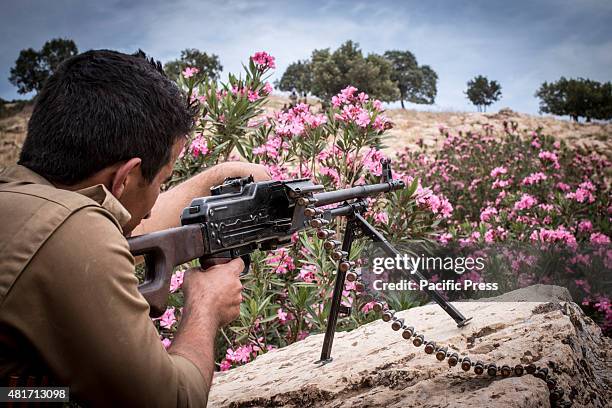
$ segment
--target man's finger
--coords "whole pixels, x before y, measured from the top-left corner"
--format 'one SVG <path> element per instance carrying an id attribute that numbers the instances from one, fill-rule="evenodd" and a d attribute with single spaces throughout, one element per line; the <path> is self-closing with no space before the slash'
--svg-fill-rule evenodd
<path id="1" fill-rule="evenodd" d="M 232 260 L 228 263 L 228 266 L 231 266 L 233 270 L 239 277 L 245 267 L 244 261 L 239 257 Z"/>

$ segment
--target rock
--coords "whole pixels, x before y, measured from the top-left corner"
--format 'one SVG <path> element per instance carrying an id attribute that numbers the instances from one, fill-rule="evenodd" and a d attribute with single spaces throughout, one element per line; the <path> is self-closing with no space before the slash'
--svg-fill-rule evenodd
<path id="1" fill-rule="evenodd" d="M 494 297 L 485 298 L 474 300 L 476 301 L 499 302 L 553 302 L 557 303 L 562 302 L 572 302 L 573 300 L 567 288 L 559 286 L 551 285 L 536 284 L 531 286 L 519 289 Z"/>
<path id="2" fill-rule="evenodd" d="M 319 356 L 324 335 L 315 335 L 285 348 L 267 353 L 250 364 L 225 372 L 216 373 L 209 400 L 209 406 L 252 407 L 461 407 L 471 406 L 530 407 L 550 407 L 549 392 L 544 382 L 530 375 L 495 379 L 463 371 L 457 366 L 452 368 L 405 340 L 386 323 L 379 320 L 349 332 L 336 333 L 331 363 L 325 365 L 315 364 Z M 612 340 L 602 335 L 599 327 L 559 290 L 540 285 L 534 289 L 538 294 L 549 292 L 552 296 L 552 302 L 486 301 L 456 303 L 457 308 L 474 320 L 463 329 L 456 328 L 451 319 L 436 305 L 432 304 L 400 312 L 400 316 L 424 334 L 426 339 L 431 339 L 475 360 L 511 365 L 532 363 L 549 369 L 565 393 L 565 401 L 572 401 L 574 407 L 604 407 L 612 397 Z M 504 295 L 507 299 L 530 298 L 524 290 Z"/>

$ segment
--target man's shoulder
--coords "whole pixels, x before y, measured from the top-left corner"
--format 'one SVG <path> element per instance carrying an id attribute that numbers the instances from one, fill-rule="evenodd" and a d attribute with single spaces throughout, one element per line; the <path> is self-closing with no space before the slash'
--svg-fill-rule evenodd
<path id="1" fill-rule="evenodd" d="M 88 197 L 77 192 L 57 188 L 51 185 L 28 183 L 15 181 L 15 182 L 0 183 L 0 193 L 4 199 L 2 201 L 4 206 L 11 205 L 13 206 L 12 210 L 17 210 L 21 208 L 47 206 L 55 206 L 60 207 L 69 212 L 72 212 L 87 206 L 100 206 L 100 204 Z"/>
<path id="2" fill-rule="evenodd" d="M 56 249 L 43 255 L 45 267 L 55 269 L 84 256 L 88 249 L 98 253 L 104 249 L 98 244 L 103 242 L 125 251 L 127 243 L 116 220 L 109 212 L 93 200 L 77 193 L 37 184 L 17 185 L 10 183 L 3 183 L 0 187 L 0 224 L 4 227 L 0 228 L 0 266 L 3 272 L 0 276 L 0 301 L 4 298 L 24 270 L 31 266 L 34 258 L 40 258 L 41 249 L 51 246 Z"/>

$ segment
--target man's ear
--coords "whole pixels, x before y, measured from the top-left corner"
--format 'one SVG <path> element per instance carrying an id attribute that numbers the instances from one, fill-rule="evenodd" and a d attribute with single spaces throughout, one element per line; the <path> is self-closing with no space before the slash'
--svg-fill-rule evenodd
<path id="1" fill-rule="evenodd" d="M 132 177 L 132 181 L 136 175 L 135 172 L 140 172 L 141 158 L 132 158 L 124 163 L 118 168 L 114 174 L 111 186 L 111 193 L 118 199 L 122 196 L 124 192 L 126 187 L 130 181 L 130 177 Z"/>

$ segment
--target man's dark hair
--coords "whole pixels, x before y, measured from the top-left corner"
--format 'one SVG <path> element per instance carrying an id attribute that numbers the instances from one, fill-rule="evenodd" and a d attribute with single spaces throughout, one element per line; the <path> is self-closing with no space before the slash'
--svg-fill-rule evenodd
<path id="1" fill-rule="evenodd" d="M 47 81 L 37 98 L 28 126 L 28 133 L 18 162 L 51 181 L 71 185 L 83 180 L 110 165 L 136 157 L 142 158 L 141 170 L 145 179 L 151 182 L 160 170 L 171 158 L 172 147 L 177 140 L 191 131 L 194 120 L 194 112 L 174 82 L 165 77 L 161 65 L 153 60 L 148 60 L 142 51 L 132 55 L 106 50 L 92 50 L 67 59 Z"/>

